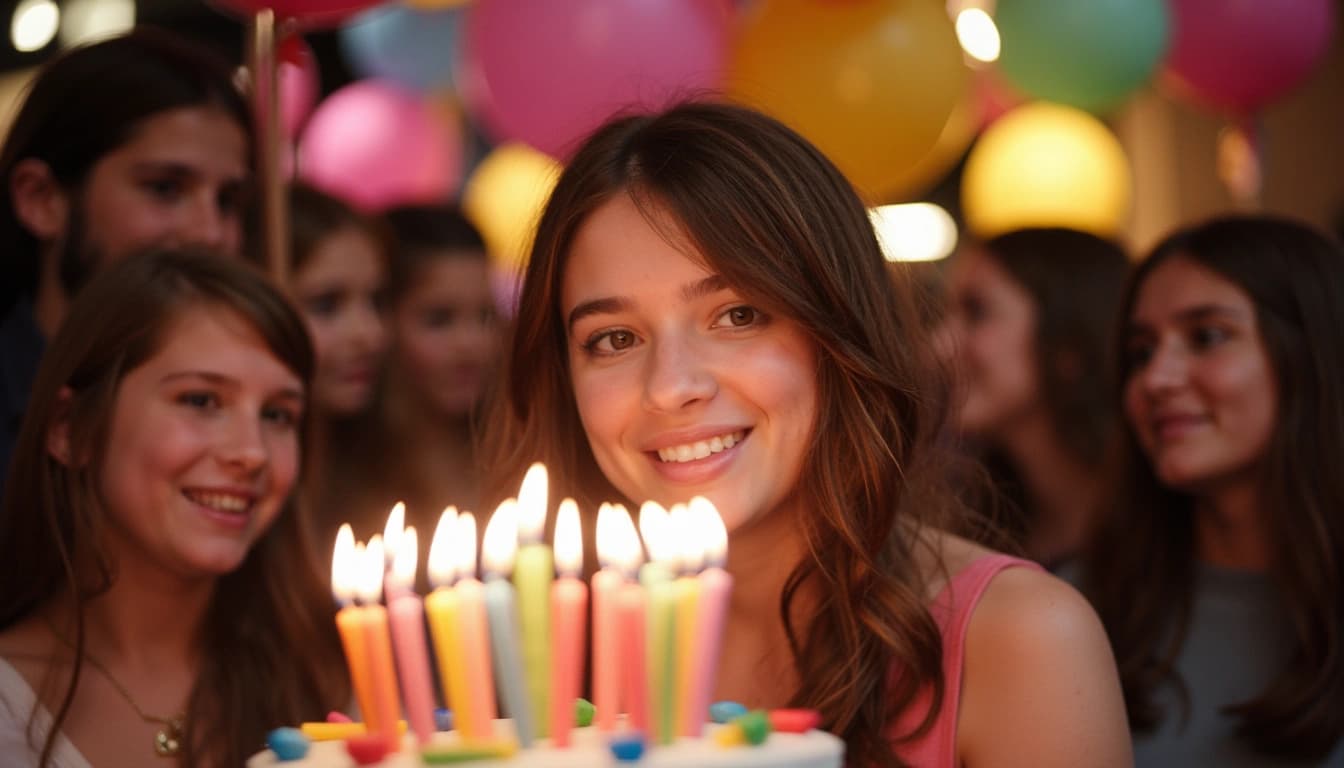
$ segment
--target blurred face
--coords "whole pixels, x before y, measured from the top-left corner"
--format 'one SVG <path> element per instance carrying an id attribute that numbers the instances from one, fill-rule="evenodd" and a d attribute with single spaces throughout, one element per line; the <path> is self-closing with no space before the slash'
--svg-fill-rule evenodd
<path id="1" fill-rule="evenodd" d="M 248 173 L 247 156 L 248 140 L 243 128 L 228 113 L 212 107 L 185 107 L 155 114 L 143 120 L 128 141 L 100 158 L 91 168 L 73 203 L 70 225 L 62 245 L 66 288 L 72 292 L 98 267 L 150 246 L 198 245 L 237 255 L 242 244 L 242 207 Z"/>
<path id="2" fill-rule="evenodd" d="M 782 505 L 797 483 L 811 438 L 817 409 L 816 360 L 812 343 L 794 322 L 751 305 L 719 277 L 665 241 L 641 215 L 629 198 L 622 194 L 595 211 L 578 232 L 571 249 L 562 287 L 562 315 L 567 323 L 574 394 L 589 443 L 604 474 L 633 501 L 655 500 L 667 505 L 703 494 L 716 504 L 730 532 Z"/>
<path id="3" fill-rule="evenodd" d="M 352 226 L 336 231 L 320 242 L 294 276 L 292 291 L 304 315 L 317 354 L 317 369 L 313 384 L 313 400 L 325 413 L 352 414 L 367 405 L 371 397 L 386 344 L 385 328 L 380 304 L 384 278 L 383 258 L 377 243 L 363 231 Z"/>
<path id="4" fill-rule="evenodd" d="M 1138 292 L 1128 320 L 1126 338 L 1128 374 L 1124 392 L 1126 416 L 1162 483 L 1191 492 L 1215 490 L 1227 484 L 1253 480 L 1275 427 L 1277 395 L 1276 378 L 1258 328 L 1255 309 L 1248 295 L 1233 283 L 1197 263 L 1178 257 L 1159 265 L 1147 276 Z"/>
<path id="5" fill-rule="evenodd" d="M 395 368 L 407 387 L 426 406 L 439 414 L 454 417 L 466 415 L 476 404 L 482 393 L 486 376 L 500 350 L 500 325 L 489 281 L 488 264 L 483 254 L 453 255 L 449 253 L 425 262 L 418 270 L 414 280 L 393 309 L 394 353 Z"/>
<path id="6" fill-rule="evenodd" d="M 304 405 L 301 380 L 271 353 L 258 333 L 238 316 L 220 307 L 191 309 L 176 322 L 157 353 L 125 376 L 118 388 L 99 488 L 115 546 L 123 557 L 135 557 L 183 577 L 217 576 L 233 570 L 275 519 L 294 483 L 299 459 L 298 425 Z"/>
<path id="7" fill-rule="evenodd" d="M 961 254 L 951 269 L 949 277 L 950 306 L 941 335 L 941 349 L 954 361 L 960 392 L 957 424 L 963 432 L 990 438 L 1000 435 L 1036 408 L 1040 394 L 1035 353 L 1036 313 L 1030 294 L 1007 273 L 994 258 L 977 249 L 971 249 Z"/>

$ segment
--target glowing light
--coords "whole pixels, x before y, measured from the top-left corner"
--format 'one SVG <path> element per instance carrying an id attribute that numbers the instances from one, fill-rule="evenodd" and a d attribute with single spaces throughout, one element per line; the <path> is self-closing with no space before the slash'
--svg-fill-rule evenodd
<path id="1" fill-rule="evenodd" d="M 14 11 L 11 24 L 11 40 L 16 50 L 23 52 L 30 52 L 40 50 L 53 40 L 60 24 L 60 10 L 53 0 L 23 0 Z"/>
<path id="2" fill-rule="evenodd" d="M 951 216 L 941 207 L 931 203 L 913 203 L 881 206 L 869 212 L 885 257 L 890 261 L 930 261 L 942 259 L 951 254 L 957 243 L 957 227 Z"/>
<path id="3" fill-rule="evenodd" d="M 63 20 L 59 29 L 59 39 L 62 47 L 71 47 L 129 31 L 135 26 L 135 0 L 68 0 L 64 5 Z"/>
<path id="4" fill-rule="evenodd" d="M 990 15 L 980 8 L 966 8 L 959 12 L 956 18 L 955 27 L 958 39 L 966 54 L 979 61 L 989 63 L 999 59 L 1001 43 L 997 28 Z"/>

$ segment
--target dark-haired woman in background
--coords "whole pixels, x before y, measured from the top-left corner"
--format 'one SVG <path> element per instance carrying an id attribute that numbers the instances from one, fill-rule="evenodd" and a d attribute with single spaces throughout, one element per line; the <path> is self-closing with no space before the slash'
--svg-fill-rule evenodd
<path id="1" fill-rule="evenodd" d="M 1121 365 L 1127 469 L 1119 498 L 1082 570 L 1083 587 L 1099 610 L 1118 658 L 1139 766 L 1344 766 L 1344 474 L 1339 467 L 1344 449 L 1344 250 L 1303 224 L 1264 216 L 1217 219 L 1170 235 L 1139 268 L 1124 301 Z"/>
<path id="2" fill-rule="evenodd" d="M 1002 519 L 1017 534 L 1026 555 L 1052 568 L 1079 552 L 1112 480 L 1119 417 L 1111 396 L 1108 351 L 1129 264 L 1118 245 L 1090 234 L 1066 229 L 1023 229 L 965 248 L 952 265 L 948 281 L 949 304 L 940 338 L 942 351 L 954 362 L 960 391 L 953 418 L 954 428 L 988 467 L 996 489 L 1012 508 Z"/>

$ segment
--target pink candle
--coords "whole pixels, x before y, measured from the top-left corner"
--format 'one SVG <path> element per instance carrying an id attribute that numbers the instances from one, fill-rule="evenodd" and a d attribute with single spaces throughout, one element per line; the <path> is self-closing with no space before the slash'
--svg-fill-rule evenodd
<path id="1" fill-rule="evenodd" d="M 550 593 L 551 643 L 551 681 L 550 702 L 551 736 L 555 746 L 569 747 L 576 702 L 580 688 L 588 594 L 586 585 L 578 578 L 582 570 L 582 541 L 577 504 L 571 499 L 564 499 L 558 508 L 555 531 L 554 556 L 558 577 L 553 581 Z"/>
<path id="2" fill-rule="evenodd" d="M 418 540 L 415 528 L 410 526 L 402 532 L 389 581 L 397 588 L 388 598 L 388 609 L 400 681 L 408 720 L 420 744 L 426 743 L 436 730 L 433 714 L 434 702 L 431 685 L 425 634 L 423 600 L 413 591 L 417 562 Z"/>
<path id="3" fill-rule="evenodd" d="M 724 621 L 733 579 L 722 567 L 726 557 L 727 537 L 726 530 L 715 507 L 704 497 L 694 497 L 689 504 L 691 521 L 704 546 L 704 562 L 706 566 L 698 575 L 699 593 L 693 636 L 689 685 L 683 709 L 683 735 L 699 737 L 706 719 L 715 683 Z"/>
<path id="4" fill-rule="evenodd" d="M 618 630 L 622 645 L 620 652 L 622 663 L 621 685 L 623 699 L 626 703 L 631 728 L 648 735 L 649 729 L 645 635 L 646 627 L 646 599 L 643 587 L 635 581 L 623 584 L 617 596 L 617 616 Z"/>
<path id="5" fill-rule="evenodd" d="M 593 622 L 591 670 L 593 701 L 598 729 L 606 733 L 614 730 L 618 714 L 621 709 L 620 686 L 621 660 L 618 656 L 618 639 L 615 606 L 615 598 L 624 579 L 623 574 L 612 565 L 612 527 L 616 510 L 605 502 L 599 509 L 596 526 L 597 552 L 601 569 L 592 577 Z"/>

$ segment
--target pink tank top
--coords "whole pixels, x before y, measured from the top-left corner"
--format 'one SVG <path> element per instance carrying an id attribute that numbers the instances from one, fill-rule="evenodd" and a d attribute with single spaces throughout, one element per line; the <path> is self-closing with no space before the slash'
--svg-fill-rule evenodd
<path id="1" fill-rule="evenodd" d="M 941 631 L 943 642 L 943 669 L 945 692 L 941 706 L 931 728 L 921 739 L 898 746 L 896 751 L 903 761 L 916 768 L 954 768 L 956 764 L 956 729 L 958 717 L 966 633 L 974 608 L 993 577 L 1006 568 L 1019 567 L 1041 568 L 1035 563 L 1006 555 L 995 554 L 981 557 L 953 576 L 930 605 L 930 610 Z M 894 736 L 912 731 L 930 707 L 931 691 L 926 691 L 897 719 L 889 733 Z"/>

